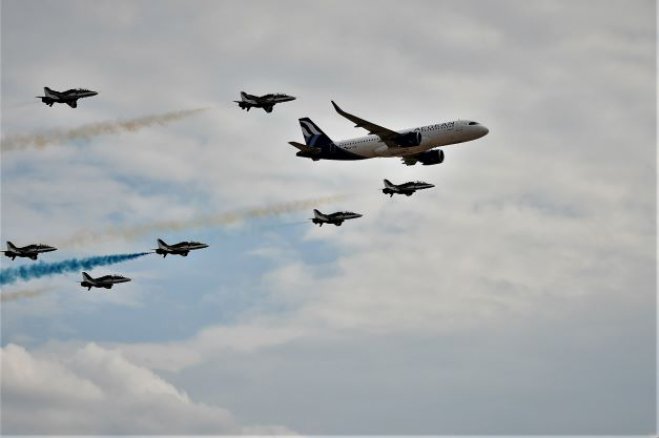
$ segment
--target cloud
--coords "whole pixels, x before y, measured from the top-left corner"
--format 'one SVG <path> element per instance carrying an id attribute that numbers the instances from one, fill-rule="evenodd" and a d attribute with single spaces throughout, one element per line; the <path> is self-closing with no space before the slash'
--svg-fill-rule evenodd
<path id="1" fill-rule="evenodd" d="M 156 8 L 120 5 L 119 17 L 105 13 L 113 4 L 96 2 L 91 12 L 80 4 L 44 3 L 39 15 L 15 1 L 3 9 L 3 104 L 34 95 L 27 91 L 51 82 L 96 87 L 104 92 L 78 112 L 35 105 L 3 112 L 3 128 L 25 133 L 48 126 L 76 126 L 133 111 L 212 105 L 218 109 L 169 127 L 95 139 L 83 147 L 28 149 L 3 158 L 3 233 L 31 238 L 44 230 L 62 237 L 82 228 L 97 231 L 124 225 L 152 224 L 167 218 L 183 219 L 286 199 L 300 199 L 350 190 L 360 194 L 334 207 L 366 213 L 364 218 L 343 226 L 258 236 L 213 253 L 214 263 L 203 265 L 203 257 L 171 261 L 177 268 L 150 267 L 161 282 L 153 291 L 144 282 L 144 308 L 128 314 L 95 300 L 89 320 L 72 324 L 64 339 L 95 339 L 117 347 L 132 363 L 168 372 L 168 379 L 204 400 L 258 420 L 287 410 L 291 424 L 322 432 L 353 433 L 385 420 L 405 431 L 436 432 L 443 425 L 505 433 L 522 424 L 539 433 L 556 424 L 559 412 L 567 434 L 578 430 L 609 432 L 619 425 L 647 424 L 651 375 L 655 335 L 656 209 L 656 17 L 653 2 L 605 2 L 595 10 L 589 2 L 470 2 L 356 2 L 350 14 L 335 4 L 197 2 L 183 14 L 175 1 Z M 368 120 L 396 129 L 458 118 L 474 118 L 490 128 L 490 134 L 479 141 L 446 148 L 446 160 L 441 166 L 404 167 L 395 159 L 316 163 L 296 158 L 287 141 L 301 138 L 296 119 L 308 115 L 335 140 L 364 134 L 332 111 L 330 99 Z M 30 332 L 41 343 L 55 336 L 52 331 L 34 329 L 76 313 L 78 298 L 73 299 L 51 320 L 25 306 L 2 323 L 7 337 Z M 232 102 L 241 88 L 252 92 L 285 91 L 300 98 L 269 113 L 239 111 Z M 377 189 L 384 176 L 396 182 L 423 179 L 437 187 L 408 199 L 385 199 Z M 100 327 L 94 316 L 103 315 L 109 322 L 133 320 L 119 331 Z M 198 305 L 194 292 L 201 290 L 216 305 Z M 237 300 L 249 301 L 248 309 L 230 306 Z M 44 52 L 43 33 L 53 36 Z M 259 260 L 243 258 L 248 250 Z"/>
<path id="2" fill-rule="evenodd" d="M 2 349 L 1 358 L 3 372 L 2 385 L 3 408 L 2 413 L 3 432 L 11 434 L 149 434 L 169 435 L 182 434 L 238 434 L 245 433 L 278 434 L 291 433 L 287 428 L 279 427 L 243 426 L 225 409 L 192 401 L 186 394 L 147 369 L 129 362 L 118 351 L 108 350 L 91 343 L 65 356 L 41 355 L 33 353 L 18 345 L 10 344 Z"/>

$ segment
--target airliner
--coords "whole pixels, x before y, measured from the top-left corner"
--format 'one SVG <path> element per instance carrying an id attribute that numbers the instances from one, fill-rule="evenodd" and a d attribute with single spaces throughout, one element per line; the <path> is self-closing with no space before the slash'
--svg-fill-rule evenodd
<path id="1" fill-rule="evenodd" d="M 434 148 L 476 140 L 488 134 L 488 128 L 473 120 L 458 120 L 397 131 L 383 127 L 346 112 L 332 101 L 335 110 L 342 116 L 356 124 L 355 127 L 361 127 L 370 131 L 368 136 L 334 142 L 308 117 L 298 119 L 306 143 L 288 142 L 300 150 L 295 156 L 313 159 L 315 161 L 323 159 L 334 160 L 358 160 L 379 157 L 400 157 L 405 165 L 413 165 L 419 162 L 424 165 L 432 165 L 442 163 L 444 159 L 444 150 Z"/>

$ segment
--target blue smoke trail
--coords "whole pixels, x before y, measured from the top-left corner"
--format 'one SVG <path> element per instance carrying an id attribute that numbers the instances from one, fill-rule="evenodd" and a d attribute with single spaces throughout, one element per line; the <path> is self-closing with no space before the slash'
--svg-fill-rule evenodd
<path id="1" fill-rule="evenodd" d="M 0 272 L 0 285 L 10 284 L 20 280 L 26 281 L 37 278 L 70 272 L 74 272 L 93 269 L 94 267 L 114 264 L 144 256 L 151 252 L 142 252 L 142 253 L 96 256 L 83 259 L 72 259 L 54 263 L 48 263 L 40 262 L 35 264 L 25 265 L 19 267 L 2 269 Z"/>

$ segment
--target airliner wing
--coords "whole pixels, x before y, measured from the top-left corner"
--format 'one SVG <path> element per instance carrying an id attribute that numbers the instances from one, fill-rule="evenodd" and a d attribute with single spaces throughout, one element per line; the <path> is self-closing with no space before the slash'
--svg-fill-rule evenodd
<path id="1" fill-rule="evenodd" d="M 355 123 L 357 127 L 362 127 L 368 130 L 370 134 L 373 134 L 378 136 L 386 143 L 391 146 L 398 146 L 392 141 L 400 135 L 397 132 L 370 122 L 348 113 L 344 111 L 333 101 L 331 102 L 338 113 L 349 120 Z M 392 144 L 389 144 L 390 139 Z"/>

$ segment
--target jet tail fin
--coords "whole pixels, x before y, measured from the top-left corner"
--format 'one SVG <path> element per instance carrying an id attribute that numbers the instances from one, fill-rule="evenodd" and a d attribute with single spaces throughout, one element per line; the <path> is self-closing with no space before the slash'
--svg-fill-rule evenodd
<path id="1" fill-rule="evenodd" d="M 53 98 L 57 97 L 57 92 L 56 92 L 48 87 L 44 87 L 44 91 L 45 97 L 48 97 Z"/>
<path id="2" fill-rule="evenodd" d="M 89 282 L 92 282 L 93 280 L 91 276 L 87 273 L 86 272 L 82 272 L 83 279 Z"/>
<path id="3" fill-rule="evenodd" d="M 388 179 L 384 179 L 384 181 L 385 187 L 390 188 L 394 187 L 393 186 L 393 185 Z"/>
<path id="4" fill-rule="evenodd" d="M 163 240 L 159 239 L 157 239 L 158 247 L 161 249 L 166 249 L 168 246 Z"/>
<path id="5" fill-rule="evenodd" d="M 11 241 L 7 241 L 7 247 L 8 249 L 13 251 L 17 250 L 17 248 Z"/>
<path id="6" fill-rule="evenodd" d="M 240 93 L 242 99 L 244 100 L 248 98 L 248 94 L 246 92 L 242 91 Z"/>

